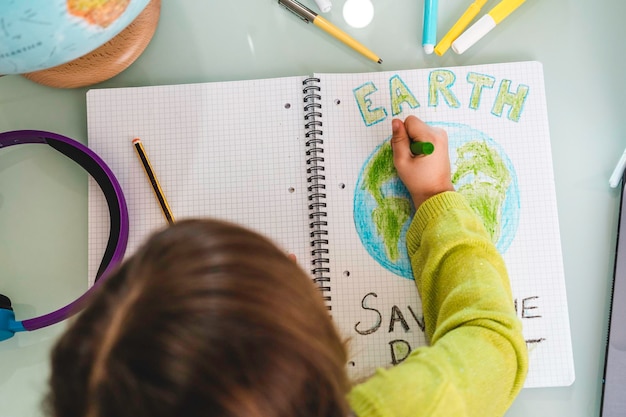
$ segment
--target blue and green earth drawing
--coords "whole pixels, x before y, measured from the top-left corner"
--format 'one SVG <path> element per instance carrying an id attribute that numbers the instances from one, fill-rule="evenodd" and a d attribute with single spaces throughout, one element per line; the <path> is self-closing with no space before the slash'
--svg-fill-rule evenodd
<path id="1" fill-rule="evenodd" d="M 450 123 L 428 123 L 445 129 L 448 133 L 453 185 L 457 191 L 465 196 L 471 206 L 481 218 L 501 254 L 506 252 L 514 238 L 519 223 L 520 197 L 517 179 L 513 165 L 498 143 L 483 133 L 466 125 Z M 410 263 L 407 254 L 405 238 L 414 210 L 409 193 L 398 177 L 393 162 L 391 147 L 388 138 L 375 149 L 362 167 L 355 190 L 354 203 L 354 219 L 357 232 L 368 253 L 383 267 L 404 278 L 413 279 Z"/>

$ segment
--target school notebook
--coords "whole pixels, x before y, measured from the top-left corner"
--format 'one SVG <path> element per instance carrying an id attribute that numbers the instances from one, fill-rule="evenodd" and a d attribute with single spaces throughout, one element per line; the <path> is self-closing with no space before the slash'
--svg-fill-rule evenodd
<path id="1" fill-rule="evenodd" d="M 152 232 L 167 224 L 130 141 L 140 137 L 176 219 L 191 217 L 216 217 L 241 224 L 267 235 L 298 260 L 319 286 L 338 326 L 350 342 L 349 374 L 356 379 L 370 374 L 375 368 L 400 363 L 413 348 L 425 344 L 421 306 L 412 276 L 404 239 L 413 211 L 408 194 L 396 176 L 389 148 L 392 118 L 413 114 L 448 131 L 455 188 L 466 196 L 485 223 L 508 266 L 518 315 L 522 322 L 530 356 L 530 369 L 526 387 L 567 385 L 573 383 L 574 373 L 542 67 L 536 62 L 354 74 L 316 74 L 309 76 L 179 85 L 90 90 L 87 95 L 89 146 L 112 167 L 128 200 L 130 219 L 129 254 Z M 106 205 L 95 183 L 89 183 L 89 265 L 92 278 L 108 235 Z"/>

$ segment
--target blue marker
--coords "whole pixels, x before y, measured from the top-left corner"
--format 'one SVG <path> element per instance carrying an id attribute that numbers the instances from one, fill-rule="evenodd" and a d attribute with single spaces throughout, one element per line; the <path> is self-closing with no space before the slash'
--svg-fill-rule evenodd
<path id="1" fill-rule="evenodd" d="M 436 43 L 437 24 L 438 6 L 438 0 L 424 0 L 424 10 L 423 33 L 422 45 L 426 54 L 432 54 Z"/>

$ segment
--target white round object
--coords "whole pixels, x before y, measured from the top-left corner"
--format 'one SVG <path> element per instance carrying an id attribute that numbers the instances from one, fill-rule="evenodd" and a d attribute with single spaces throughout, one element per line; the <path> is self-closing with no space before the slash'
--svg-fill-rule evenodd
<path id="1" fill-rule="evenodd" d="M 362 28 L 367 26 L 372 21 L 374 14 L 374 8 L 372 2 L 369 0 L 348 0 L 344 3 L 343 12 L 344 18 L 347 24 L 355 28 Z"/>

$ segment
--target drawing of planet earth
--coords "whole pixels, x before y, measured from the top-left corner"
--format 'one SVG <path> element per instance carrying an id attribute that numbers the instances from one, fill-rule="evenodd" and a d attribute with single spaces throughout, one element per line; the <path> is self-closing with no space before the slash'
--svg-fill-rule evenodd
<path id="1" fill-rule="evenodd" d="M 0 74 L 21 74 L 49 68 L 71 61 L 92 51 L 112 39 L 132 22 L 148 4 L 149 0 L 1 0 L 0 4 Z"/>
<path id="2" fill-rule="evenodd" d="M 498 143 L 483 133 L 466 125 L 447 123 L 428 123 L 434 126 L 444 128 L 448 133 L 453 183 L 456 190 L 465 196 L 471 206 L 482 219 L 497 249 L 503 254 L 508 249 L 516 233 L 519 221 L 520 199 L 517 179 L 513 165 Z M 354 219 L 356 229 L 362 243 L 370 255 L 383 267 L 404 278 L 413 279 L 405 241 L 406 234 L 415 210 L 408 191 L 398 177 L 393 162 L 391 147 L 388 138 L 373 151 L 362 167 L 355 189 L 354 202 Z"/>

